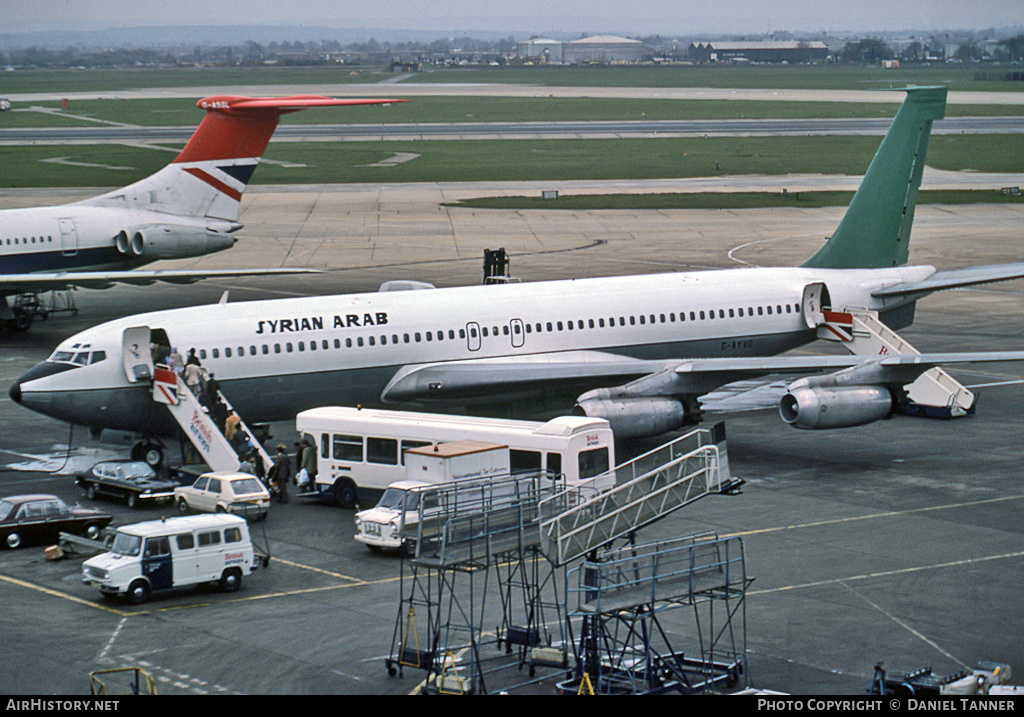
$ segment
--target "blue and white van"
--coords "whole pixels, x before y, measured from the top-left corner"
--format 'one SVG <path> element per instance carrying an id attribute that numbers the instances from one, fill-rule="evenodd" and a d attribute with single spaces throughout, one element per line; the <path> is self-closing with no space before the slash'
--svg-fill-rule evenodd
<path id="1" fill-rule="evenodd" d="M 83 563 L 82 582 L 97 588 L 106 596 L 125 596 L 133 603 L 144 603 L 154 591 L 208 583 L 218 582 L 225 591 L 234 592 L 240 588 L 243 576 L 251 574 L 258 565 L 246 520 L 238 516 L 226 514 L 188 516 L 148 521 L 122 527 L 117 530 L 110 552 L 93 557 Z"/>

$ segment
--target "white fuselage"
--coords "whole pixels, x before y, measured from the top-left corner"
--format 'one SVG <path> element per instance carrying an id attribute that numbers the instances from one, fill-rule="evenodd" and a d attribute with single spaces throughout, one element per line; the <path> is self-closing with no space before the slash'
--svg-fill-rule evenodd
<path id="1" fill-rule="evenodd" d="M 121 360 L 125 328 L 144 326 L 165 332 L 168 342 L 184 355 L 194 347 L 207 370 L 216 374 L 226 395 L 245 420 L 287 420 L 302 410 L 322 405 L 381 405 L 402 397 L 385 395 L 387 385 L 403 367 L 419 364 L 509 359 L 553 360 L 568 352 L 649 360 L 668 360 L 702 357 L 769 356 L 815 340 L 815 329 L 806 321 L 801 304 L 806 286 L 818 282 L 826 284 L 834 307 L 864 307 L 882 312 L 901 306 L 897 300 L 881 301 L 870 296 L 878 288 L 928 277 L 933 267 L 904 267 L 891 269 L 845 270 L 774 268 L 741 269 L 257 301 L 161 311 L 129 317 L 91 328 L 63 342 L 50 360 L 25 376 L 15 388 L 23 405 L 65 420 L 95 427 L 158 432 L 170 429 L 169 421 L 152 402 L 147 387 L 129 382 Z M 90 352 L 92 357 L 71 370 L 72 356 Z M 567 392 L 582 388 L 568 380 Z"/>
<path id="2" fill-rule="evenodd" d="M 8 210 L 0 211 L 0 274 L 14 275 L 40 272 L 130 269 L 156 260 L 198 256 L 228 248 L 233 245 L 234 239 L 230 232 L 239 226 L 222 220 L 184 217 L 148 210 L 69 204 L 60 206 Z M 118 238 L 123 232 L 122 241 L 118 246 Z"/>

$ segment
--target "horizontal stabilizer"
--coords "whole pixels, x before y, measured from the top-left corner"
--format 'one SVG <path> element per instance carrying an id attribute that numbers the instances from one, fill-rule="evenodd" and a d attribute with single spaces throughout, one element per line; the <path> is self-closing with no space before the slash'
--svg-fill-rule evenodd
<path id="1" fill-rule="evenodd" d="M 366 105 L 388 104 L 408 102 L 402 99 L 352 98 L 334 98 L 310 95 L 267 98 L 258 98 L 231 96 L 215 96 L 202 99 L 196 104 L 200 108 L 210 111 L 233 112 L 256 111 L 268 111 L 281 114 L 314 107 Z"/>
<path id="2" fill-rule="evenodd" d="M 884 288 L 872 293 L 875 298 L 896 297 L 931 293 L 936 291 L 1024 278 L 1024 263 L 1010 263 L 1006 264 L 980 266 L 951 270 L 939 271 L 923 281 L 905 283 Z"/>

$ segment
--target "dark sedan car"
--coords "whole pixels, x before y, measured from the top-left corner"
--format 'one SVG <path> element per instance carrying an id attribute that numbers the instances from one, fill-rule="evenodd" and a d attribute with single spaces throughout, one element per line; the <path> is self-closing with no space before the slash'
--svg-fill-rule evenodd
<path id="1" fill-rule="evenodd" d="M 34 494 L 7 497 L 0 499 L 0 538 L 7 547 L 16 548 L 29 542 L 57 541 L 60 532 L 83 534 L 87 537 L 94 538 L 98 537 L 102 528 L 106 527 L 112 520 L 112 515 L 96 510 L 69 506 L 56 496 L 44 494 Z"/>
<path id="2" fill-rule="evenodd" d="M 142 501 L 153 502 L 173 500 L 174 489 L 179 483 L 159 478 L 152 467 L 145 462 L 139 461 L 108 461 L 95 464 L 89 471 L 79 474 L 75 482 L 82 487 L 88 499 L 93 500 L 99 497 L 109 497 L 125 500 L 130 507 L 134 507 Z"/>

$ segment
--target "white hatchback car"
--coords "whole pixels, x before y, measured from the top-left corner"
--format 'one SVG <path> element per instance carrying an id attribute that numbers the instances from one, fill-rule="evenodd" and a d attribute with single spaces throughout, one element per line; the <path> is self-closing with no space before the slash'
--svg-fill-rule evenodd
<path id="1" fill-rule="evenodd" d="M 174 499 L 180 511 L 184 513 L 190 509 L 207 512 L 229 512 L 248 518 L 264 519 L 270 508 L 270 495 L 267 489 L 255 476 L 245 473 L 223 472 L 212 472 L 201 475 L 191 486 L 180 486 L 174 489 Z"/>

